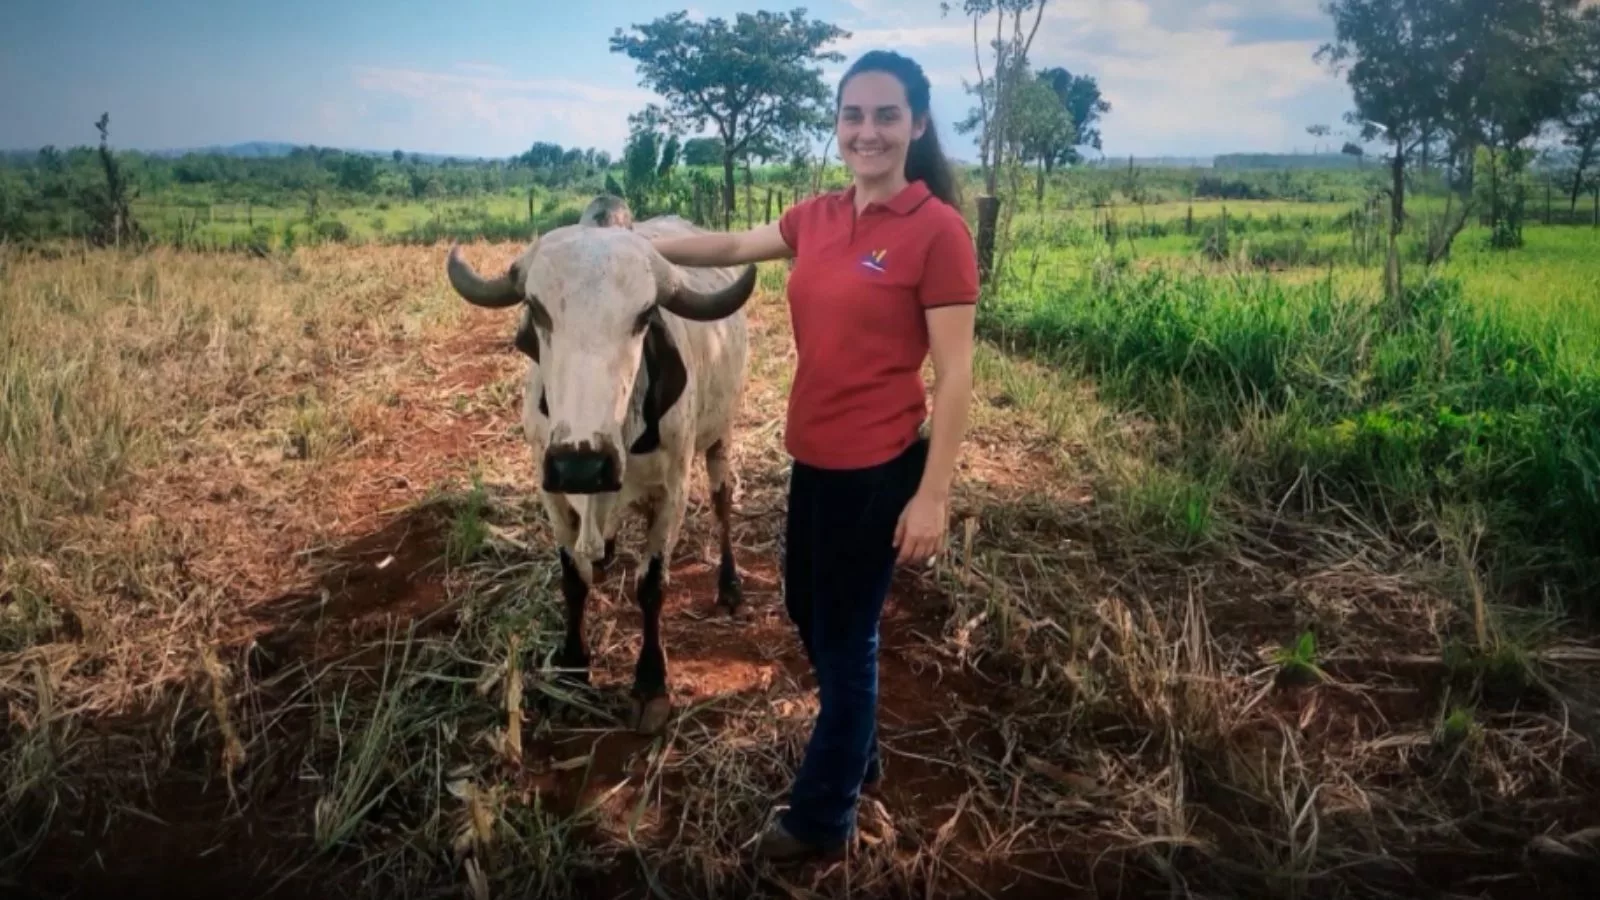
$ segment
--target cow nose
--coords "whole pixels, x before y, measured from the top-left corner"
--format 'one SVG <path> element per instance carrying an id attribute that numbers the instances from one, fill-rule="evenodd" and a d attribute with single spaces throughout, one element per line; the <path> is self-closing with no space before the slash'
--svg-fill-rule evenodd
<path id="1" fill-rule="evenodd" d="M 590 494 L 616 491 L 621 489 L 618 456 L 614 449 L 603 446 L 597 449 L 586 443 L 575 446 L 563 445 L 552 447 L 544 456 L 544 489 L 553 493 L 572 494 Z"/>

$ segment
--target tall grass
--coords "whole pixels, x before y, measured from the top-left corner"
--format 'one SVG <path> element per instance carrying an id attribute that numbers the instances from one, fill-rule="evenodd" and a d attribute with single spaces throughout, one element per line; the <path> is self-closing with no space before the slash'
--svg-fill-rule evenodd
<path id="1" fill-rule="evenodd" d="M 1105 398 L 1143 411 L 1169 426 L 1178 460 L 1199 481 L 1226 470 L 1231 484 L 1258 503 L 1281 504 L 1287 491 L 1319 489 L 1389 525 L 1397 537 L 1433 529 L 1450 506 L 1476 510 L 1487 526 L 1484 547 L 1504 589 L 1560 588 L 1582 604 L 1600 580 L 1600 368 L 1562 354 L 1556 329 L 1516 319 L 1495 306 L 1468 303 L 1455 279 L 1435 279 L 1413 284 L 1407 320 L 1389 328 L 1367 295 L 1342 291 L 1331 281 L 1295 286 L 1257 275 L 1228 279 L 1101 266 L 1042 293 L 1003 292 L 984 306 L 982 328 L 1003 343 L 1030 348 L 1096 377 Z"/>

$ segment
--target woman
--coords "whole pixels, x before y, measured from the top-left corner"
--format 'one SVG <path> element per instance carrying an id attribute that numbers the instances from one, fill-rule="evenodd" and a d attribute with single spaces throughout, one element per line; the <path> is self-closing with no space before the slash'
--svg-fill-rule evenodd
<path id="1" fill-rule="evenodd" d="M 837 99 L 837 146 L 853 174 L 852 187 L 797 203 L 775 224 L 739 233 L 661 239 L 654 245 L 669 261 L 688 266 L 726 266 L 793 257 L 787 292 L 798 359 L 784 434 L 791 466 L 783 568 L 785 604 L 817 675 L 821 708 L 791 794 L 791 807 L 762 838 L 757 854 L 770 860 L 839 855 L 852 832 L 858 794 L 881 777 L 876 731 L 878 626 L 895 565 L 928 560 L 944 545 L 953 470 L 967 422 L 978 276 L 973 241 L 959 210 L 956 186 L 929 115 L 929 82 L 917 63 L 892 52 L 871 52 L 857 61 L 842 79 Z M 919 369 L 931 352 L 936 374 L 930 439 L 922 436 L 927 400 Z"/>

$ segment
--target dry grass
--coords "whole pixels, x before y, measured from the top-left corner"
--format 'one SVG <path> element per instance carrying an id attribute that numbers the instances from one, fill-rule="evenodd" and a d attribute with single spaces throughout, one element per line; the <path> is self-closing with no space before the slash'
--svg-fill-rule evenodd
<path id="1" fill-rule="evenodd" d="M 574 689 L 547 669 L 562 622 L 553 555 L 515 434 L 518 368 L 506 317 L 464 312 L 443 284 L 441 248 L 302 251 L 289 263 L 179 254 L 6 256 L 0 292 L 5 484 L 25 485 L 0 501 L 0 692 L 11 714 L 0 757 L 18 855 L 4 859 L 25 886 L 168 874 L 233 892 L 278 884 L 349 895 L 586 896 L 1054 896 L 1059 890 L 1248 897 L 1475 895 L 1570 891 L 1595 874 L 1593 704 L 1600 655 L 1548 617 L 1511 615 L 1474 587 L 1470 535 L 1425 557 L 1400 553 L 1359 521 L 1337 531 L 1171 484 L 1159 433 L 1100 407 L 1091 388 L 983 347 L 971 444 L 962 460 L 951 553 L 934 570 L 901 577 L 885 623 L 882 671 L 886 787 L 863 803 L 862 838 L 844 864 L 806 871 L 753 867 L 747 843 L 782 803 L 816 706 L 809 677 L 778 600 L 775 559 L 785 482 L 780 426 L 791 356 L 783 307 L 770 295 L 755 304 L 756 369 L 736 455 L 738 542 L 754 619 L 736 624 L 711 614 L 715 546 L 701 472 L 662 619 L 677 716 L 655 741 L 624 732 L 625 691 L 639 642 L 630 547 L 590 606 L 594 688 Z"/>

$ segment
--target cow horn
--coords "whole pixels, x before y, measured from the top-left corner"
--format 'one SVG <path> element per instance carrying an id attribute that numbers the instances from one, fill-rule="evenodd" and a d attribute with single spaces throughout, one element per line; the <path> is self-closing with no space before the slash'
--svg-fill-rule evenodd
<path id="1" fill-rule="evenodd" d="M 655 262 L 658 291 L 658 304 L 663 308 L 683 318 L 703 322 L 714 321 L 728 317 L 743 307 L 753 293 L 758 274 L 755 265 L 748 266 L 736 281 L 724 288 L 708 293 L 697 292 L 682 283 L 675 269 L 663 257 L 657 256 Z"/>
<path id="2" fill-rule="evenodd" d="M 452 246 L 447 265 L 447 273 L 452 286 L 460 296 L 473 305 L 486 308 L 497 309 L 513 306 L 523 299 L 520 289 L 515 283 L 510 271 L 494 279 L 484 279 L 460 256 L 460 245 Z"/>

